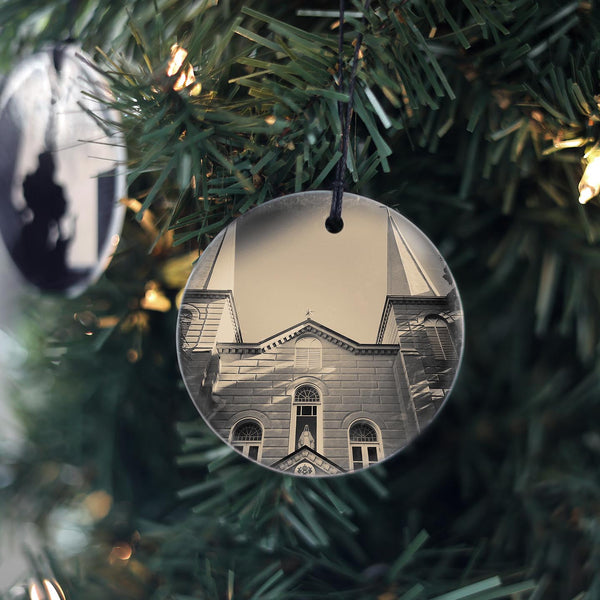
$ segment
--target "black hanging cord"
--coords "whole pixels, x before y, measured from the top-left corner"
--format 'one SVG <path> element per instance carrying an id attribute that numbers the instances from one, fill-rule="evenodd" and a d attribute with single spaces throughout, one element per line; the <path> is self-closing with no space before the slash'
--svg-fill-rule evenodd
<path id="1" fill-rule="evenodd" d="M 338 100 L 338 110 L 341 126 L 341 141 L 340 146 L 341 156 L 336 167 L 336 174 L 333 186 L 332 200 L 330 214 L 325 223 L 327 230 L 332 233 L 337 233 L 341 231 L 344 224 L 341 216 L 344 187 L 344 179 L 347 163 L 347 157 L 353 108 L 353 102 L 358 66 L 358 59 L 363 37 L 361 30 L 356 38 L 348 92 L 349 99 L 345 110 L 342 102 Z M 345 11 L 345 0 L 340 0 L 339 34 L 338 53 L 338 90 L 343 91 L 343 31 Z M 366 20 L 366 13 L 370 4 L 370 0 L 366 0 L 363 9 L 362 25 Z"/>

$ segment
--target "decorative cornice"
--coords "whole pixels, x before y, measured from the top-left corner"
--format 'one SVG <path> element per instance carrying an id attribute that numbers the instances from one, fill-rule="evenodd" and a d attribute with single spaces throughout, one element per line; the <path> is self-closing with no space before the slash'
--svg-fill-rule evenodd
<path id="1" fill-rule="evenodd" d="M 266 346 L 279 340 L 286 341 L 301 334 L 306 333 L 306 328 L 310 328 L 310 333 L 316 333 L 323 337 L 329 336 L 338 340 L 350 346 L 359 346 L 357 342 L 333 330 L 310 318 L 308 318 L 303 321 L 289 327 L 259 342 L 257 345 Z"/>
<path id="2" fill-rule="evenodd" d="M 198 300 L 202 300 L 206 298 L 233 298 L 232 290 L 216 290 L 194 289 L 186 289 L 182 302 L 192 304 Z"/>
<path id="3" fill-rule="evenodd" d="M 388 296 L 385 301 L 381 320 L 376 339 L 378 343 L 382 342 L 384 336 L 392 306 L 392 303 L 389 301 L 390 297 Z"/>
<path id="4" fill-rule="evenodd" d="M 393 304 L 439 307 L 440 305 L 448 307 L 450 303 L 449 294 L 445 296 L 410 296 L 390 295 L 386 296 L 384 306 L 376 339 L 378 344 L 382 342 Z"/>
<path id="5" fill-rule="evenodd" d="M 278 346 L 302 335 L 311 334 L 319 337 L 355 354 L 385 354 L 394 355 L 398 353 L 399 348 L 398 344 L 360 344 L 308 318 L 303 322 L 256 344 L 243 344 L 221 343 L 217 345 L 219 352 L 228 353 L 242 353 L 259 354 L 272 350 Z"/>

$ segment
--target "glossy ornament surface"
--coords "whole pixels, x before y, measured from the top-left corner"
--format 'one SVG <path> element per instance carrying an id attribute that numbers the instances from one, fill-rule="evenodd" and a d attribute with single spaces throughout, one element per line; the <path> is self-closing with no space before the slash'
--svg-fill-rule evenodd
<path id="1" fill-rule="evenodd" d="M 119 116 L 102 102 L 110 93 L 103 78 L 75 45 L 60 45 L 33 55 L 19 63 L 4 79 L 0 95 L 0 230 L 3 243 L 23 278 L 40 289 L 58 291 L 71 295 L 81 292 L 103 272 L 118 243 L 124 215 L 124 207 L 118 203 L 126 192 L 125 173 L 126 151 L 117 127 Z"/>
<path id="2" fill-rule="evenodd" d="M 218 435 L 241 454 L 273 470 L 301 476 L 337 475 L 363 469 L 390 457 L 411 442 L 432 421 L 447 398 L 458 371 L 463 344 L 463 313 L 457 289 L 446 263 L 426 236 L 399 213 L 373 200 L 351 194 L 343 195 L 343 231 L 332 235 L 325 228 L 332 192 L 317 191 L 288 195 L 252 209 L 221 232 L 200 257 L 188 281 L 179 313 L 178 344 L 180 366 L 188 390 L 199 412 Z"/>

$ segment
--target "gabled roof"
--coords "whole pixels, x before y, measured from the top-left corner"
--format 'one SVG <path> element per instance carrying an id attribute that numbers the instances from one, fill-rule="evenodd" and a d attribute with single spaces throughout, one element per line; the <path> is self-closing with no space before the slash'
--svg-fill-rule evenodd
<path id="1" fill-rule="evenodd" d="M 265 339 L 257 344 L 266 348 L 281 343 L 304 333 L 309 332 L 323 338 L 332 337 L 339 341 L 352 346 L 359 346 L 357 342 L 325 326 L 309 317 L 303 321 Z"/>
<path id="2" fill-rule="evenodd" d="M 304 444 L 302 447 L 272 464 L 271 467 L 284 472 L 294 472 L 296 468 L 304 462 L 309 469 L 312 466 L 315 470 L 317 475 L 328 475 L 344 473 L 346 471 L 335 463 Z M 307 472 L 301 474 L 309 476 L 314 474 Z"/>
<path id="3" fill-rule="evenodd" d="M 255 344 L 236 344 L 226 343 L 218 344 L 219 348 L 232 351 L 265 352 L 293 339 L 302 335 L 309 334 L 322 338 L 352 352 L 359 353 L 386 353 L 395 354 L 398 350 L 398 345 L 370 344 L 361 344 L 309 318 Z"/>

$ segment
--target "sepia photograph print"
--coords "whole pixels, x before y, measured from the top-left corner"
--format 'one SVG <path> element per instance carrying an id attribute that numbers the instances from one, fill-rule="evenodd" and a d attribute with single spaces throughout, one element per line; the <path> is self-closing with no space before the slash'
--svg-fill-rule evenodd
<path id="1" fill-rule="evenodd" d="M 360 470 L 386 459 L 409 444 L 433 420 L 447 398 L 457 373 L 463 347 L 463 313 L 457 289 L 446 263 L 430 240 L 415 226 L 391 208 L 355 194 L 343 194 L 343 231 L 332 235 L 323 225 L 330 211 L 331 191 L 316 191 L 289 195 L 263 204 L 237 219 L 216 237 L 200 257 L 190 277 L 180 307 L 178 329 L 178 357 L 185 384 L 200 414 L 221 438 L 246 457 L 272 469 L 297 476 L 332 476 Z"/>

